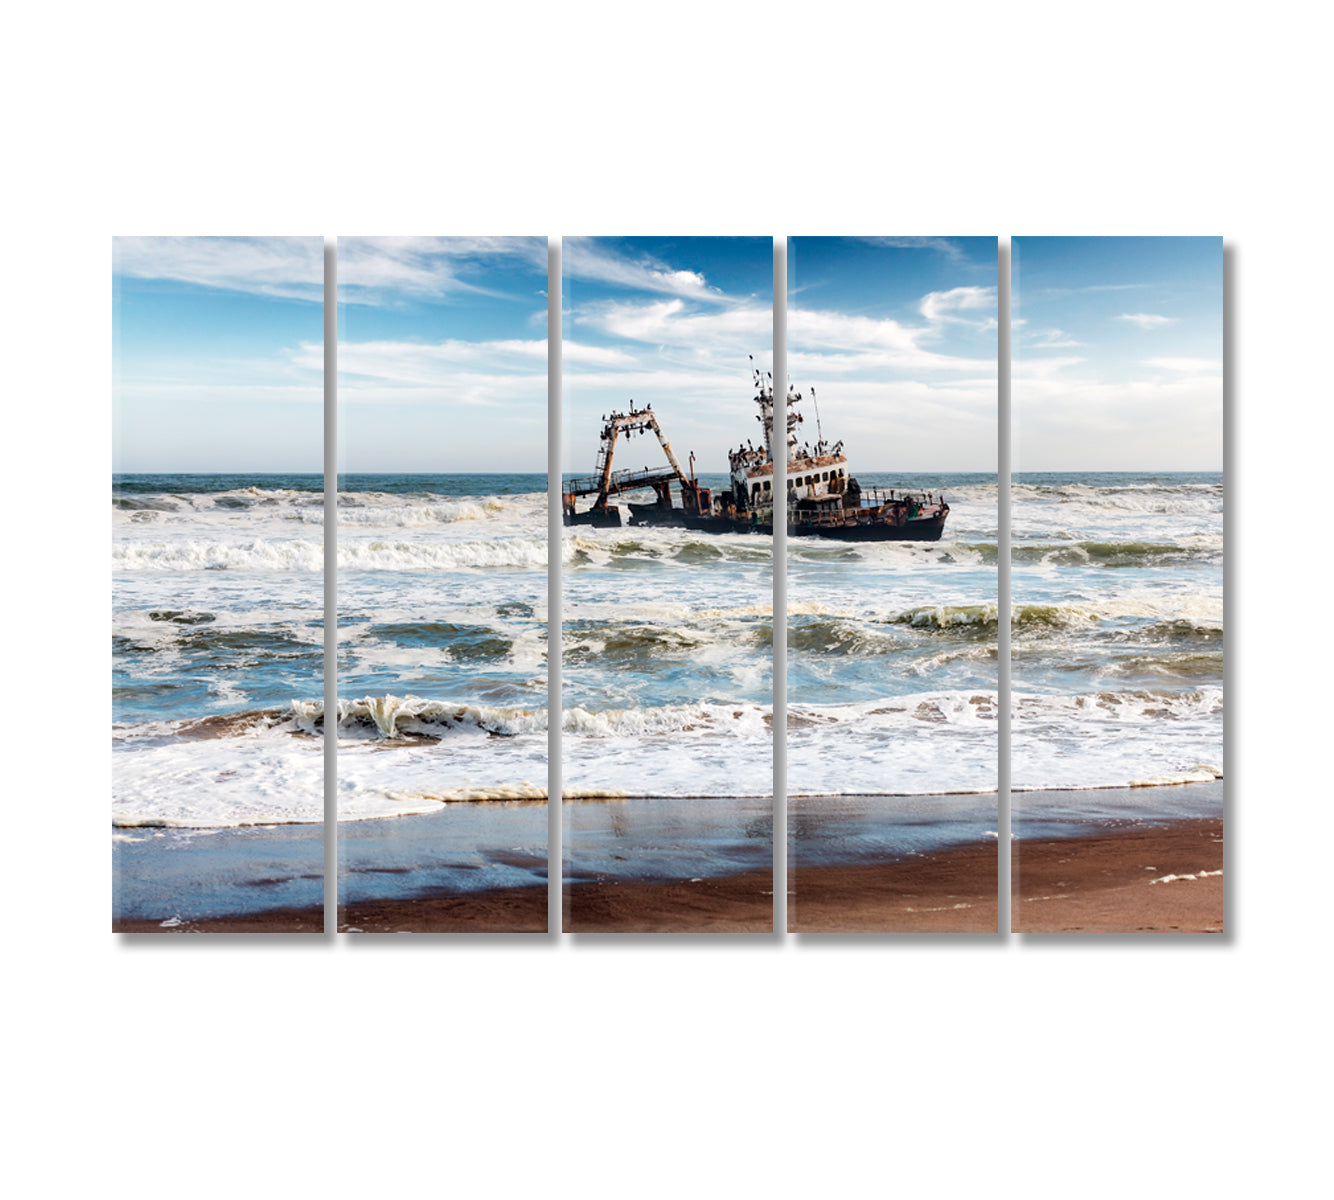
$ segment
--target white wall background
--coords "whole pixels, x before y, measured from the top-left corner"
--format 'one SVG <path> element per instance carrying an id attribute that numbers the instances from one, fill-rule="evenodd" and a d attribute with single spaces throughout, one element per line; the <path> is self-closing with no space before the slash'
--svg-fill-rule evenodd
<path id="1" fill-rule="evenodd" d="M 1167 1194 L 1301 1194 L 1312 1177 L 1329 1048 L 1322 982 L 1329 938 L 1325 681 L 1332 663 L 1321 638 L 1329 402 L 1329 245 L 1323 46 L 1305 5 L 1274 3 L 1245 22 L 1204 4 L 867 6 L 843 4 L 733 8 L 687 1 L 669 6 L 232 5 L 25 9 L 7 18 L 4 340 L 10 562 L 4 595 L 8 696 L 6 1077 L 18 1194 L 291 1195 L 780 1195 Z M 146 947 L 108 934 L 107 476 L 110 454 L 110 236 L 139 233 L 557 233 L 1222 234 L 1235 251 L 1234 410 L 1230 433 L 1230 878 L 1236 901 L 1228 943 L 1088 939 L 1077 944 L 915 942 L 737 945 L 722 937 L 641 942 L 262 942 L 165 939 Z M 1282 497 L 1281 519 L 1244 498 Z"/>

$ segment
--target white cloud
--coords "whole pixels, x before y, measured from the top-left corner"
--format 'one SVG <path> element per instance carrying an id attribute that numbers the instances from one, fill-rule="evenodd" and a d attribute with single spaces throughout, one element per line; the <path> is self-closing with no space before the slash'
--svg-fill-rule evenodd
<path id="1" fill-rule="evenodd" d="M 196 414 L 235 404 L 247 404 L 262 407 L 293 404 L 319 405 L 323 403 L 323 383 L 302 384 L 224 383 L 162 380 L 134 380 L 117 388 L 117 402 L 151 401 L 168 403 L 182 410 Z"/>
<path id="2" fill-rule="evenodd" d="M 938 353 L 921 344 L 938 338 L 945 324 L 956 323 L 984 332 L 995 327 L 995 318 L 989 314 L 981 320 L 964 320 L 951 316 L 953 312 L 986 309 L 994 302 L 994 288 L 960 288 L 928 294 L 918 306 L 930 323 L 922 326 L 910 326 L 891 318 L 874 318 L 833 311 L 796 308 L 789 310 L 788 327 L 794 352 L 821 356 L 833 369 L 850 370 L 872 369 L 977 371 L 984 368 L 994 372 L 994 348 L 988 360 Z"/>
<path id="3" fill-rule="evenodd" d="M 130 277 L 162 279 L 227 290 L 318 302 L 322 301 L 324 280 L 323 239 L 319 237 L 116 237 L 113 242 L 114 271 Z"/>
<path id="4" fill-rule="evenodd" d="M 1220 360 L 1200 358 L 1178 357 L 1161 357 L 1144 360 L 1145 365 L 1180 374 L 1197 375 L 1222 375 L 1222 364 Z"/>
<path id="5" fill-rule="evenodd" d="M 943 254 L 952 262 L 963 262 L 967 257 L 958 245 L 949 239 L 940 237 L 866 237 L 861 240 L 873 245 L 900 248 L 923 248 L 935 250 Z"/>
<path id="6" fill-rule="evenodd" d="M 919 309 L 925 319 L 934 324 L 953 321 L 974 324 L 986 324 L 961 318 L 958 313 L 993 309 L 996 302 L 996 287 L 986 287 L 964 286 L 938 292 L 931 292 L 920 301 Z"/>
<path id="7" fill-rule="evenodd" d="M 806 307 L 789 301 L 790 375 L 805 394 L 816 384 L 826 436 L 846 439 L 861 468 L 994 469 L 997 399 L 995 344 L 983 332 L 995 327 L 995 288 L 964 287 L 931 293 L 906 320 Z M 568 291 L 566 332 L 615 339 L 636 361 L 604 372 L 595 364 L 570 364 L 564 374 L 565 423 L 564 466 L 572 471 L 590 469 L 601 413 L 634 402 L 652 404 L 679 455 L 697 451 L 699 470 L 722 470 L 727 448 L 758 434 L 749 375 L 751 353 L 761 369 L 768 365 L 773 318 L 768 296 L 729 296 L 700 279 L 675 279 L 659 265 L 606 257 L 592 264 L 577 259 L 580 243 L 565 242 L 566 270 L 658 294 L 580 305 L 577 286 Z M 814 410 L 807 401 L 803 433 L 814 439 Z M 644 452 L 651 460 L 655 448 L 646 444 Z"/>
<path id="8" fill-rule="evenodd" d="M 1050 379 L 1071 367 L 1085 362 L 1085 358 L 1072 356 L 1050 358 L 1016 358 L 1012 363 L 1012 378 L 1016 381 L 1023 379 Z"/>
<path id="9" fill-rule="evenodd" d="M 761 343 L 767 347 L 772 335 L 773 317 L 770 307 L 753 304 L 737 304 L 720 311 L 701 312 L 688 307 L 681 298 L 650 301 L 606 302 L 572 310 L 571 317 L 573 324 L 587 326 L 606 335 L 647 344 L 697 350 L 725 345 L 750 354 Z"/>
<path id="10" fill-rule="evenodd" d="M 385 383 L 449 386 L 462 369 L 480 369 L 495 375 L 544 368 L 548 357 L 546 339 L 529 340 L 507 339 L 485 342 L 472 342 L 452 340 L 430 343 L 398 341 L 340 342 L 338 350 L 339 381 L 352 377 L 372 378 Z M 322 348 L 316 344 L 304 344 L 301 349 L 302 362 L 312 365 L 317 354 L 322 354 Z"/>
<path id="11" fill-rule="evenodd" d="M 1033 349 L 1047 349 L 1070 348 L 1078 347 L 1084 344 L 1072 338 L 1064 331 L 1058 328 L 1052 328 L 1045 330 L 1034 330 L 1028 335 L 1030 339 L 1028 346 Z"/>
<path id="12" fill-rule="evenodd" d="M 673 269 L 646 256 L 631 260 L 588 238 L 565 238 L 562 243 L 562 265 L 564 273 L 571 278 L 592 280 L 638 290 L 669 294 L 712 303 L 726 303 L 730 300 L 721 290 L 708 284 L 704 276 L 696 271 Z"/>
<path id="13" fill-rule="evenodd" d="M 1128 313 L 1119 315 L 1116 319 L 1129 322 L 1146 331 L 1153 330 L 1174 322 L 1177 319 L 1159 314 L 1143 313 Z"/>
<path id="14" fill-rule="evenodd" d="M 1095 376 L 1096 365 L 1076 357 L 1015 359 L 1012 370 L 1015 423 L 1015 470 L 1023 471 L 1096 470 L 1218 470 L 1222 462 L 1222 388 L 1220 375 L 1209 371 L 1218 364 L 1202 359 L 1146 360 L 1151 372 L 1135 379 L 1108 381 Z"/>
<path id="15" fill-rule="evenodd" d="M 400 296 L 438 298 L 454 292 L 494 293 L 468 279 L 478 265 L 494 265 L 507 261 L 524 266 L 545 278 L 547 263 L 547 242 L 545 238 L 497 237 L 351 237 L 338 240 L 338 285 L 340 302 L 376 305 Z"/>
<path id="16" fill-rule="evenodd" d="M 323 238 L 312 237 L 120 237 L 114 242 L 115 270 L 126 276 L 174 280 L 213 288 L 321 302 L 324 283 Z M 397 296 L 436 298 L 452 292 L 486 292 L 467 278 L 477 265 L 507 260 L 526 265 L 545 279 L 548 243 L 543 238 L 447 237 L 351 237 L 338 241 L 338 282 L 340 303 L 382 304 Z"/>

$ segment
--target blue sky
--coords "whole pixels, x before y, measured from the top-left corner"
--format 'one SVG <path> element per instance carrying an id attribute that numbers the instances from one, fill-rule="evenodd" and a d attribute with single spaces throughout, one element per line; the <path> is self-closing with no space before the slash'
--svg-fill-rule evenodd
<path id="1" fill-rule="evenodd" d="M 113 238 L 114 409 L 112 470 L 124 472 L 323 472 L 323 409 L 322 334 L 323 239 L 289 238 Z"/>
<path id="2" fill-rule="evenodd" d="M 1223 425 L 1222 242 L 1218 237 L 1100 238 L 1019 238 L 1012 240 L 1012 394 L 1015 471 L 1123 470 L 1221 470 Z"/>
<path id="3" fill-rule="evenodd" d="M 726 450 L 757 434 L 749 355 L 762 370 L 772 368 L 772 308 L 773 242 L 771 237 L 619 238 L 564 238 L 563 243 L 563 470 L 590 473 L 594 466 L 602 413 L 651 403 L 682 464 L 694 450 L 697 472 L 726 472 Z M 637 456 L 621 462 L 627 467 L 654 466 L 664 460 L 656 444 L 636 442 L 623 453 Z"/>
<path id="4" fill-rule="evenodd" d="M 997 241 L 995 237 L 887 236 L 853 238 L 792 237 L 788 239 L 788 356 L 790 376 L 803 396 L 801 436 L 813 444 L 816 439 L 815 410 L 809 398 L 813 386 L 820 400 L 820 417 L 826 441 L 842 440 L 853 471 L 995 471 L 997 456 Z"/>
<path id="5" fill-rule="evenodd" d="M 322 471 L 322 238 L 119 238 L 115 239 L 115 471 Z M 1015 238 L 1013 244 L 1013 386 L 1016 470 L 1222 469 L 1222 253 L 1218 238 Z M 339 241 L 340 469 L 356 471 L 544 471 L 546 462 L 546 238 L 344 238 Z M 826 437 L 844 440 L 855 469 L 900 471 L 993 470 L 996 438 L 995 238 L 812 238 L 789 238 L 789 362 L 792 378 L 804 393 L 817 386 Z M 772 239 L 756 238 L 566 238 L 563 242 L 565 470 L 592 469 L 600 413 L 651 400 L 681 458 L 694 449 L 700 471 L 722 470 L 727 448 L 755 434 L 748 359 L 772 367 Z"/>
<path id="6" fill-rule="evenodd" d="M 348 471 L 546 472 L 547 238 L 400 238 L 339 238 L 339 468 Z M 115 240 L 116 406 L 115 471 L 323 471 L 323 238 L 120 238 Z"/>
<path id="7" fill-rule="evenodd" d="M 545 472 L 547 467 L 547 238 L 538 237 L 340 238 L 338 242 L 339 345 L 339 469 L 352 472 Z"/>

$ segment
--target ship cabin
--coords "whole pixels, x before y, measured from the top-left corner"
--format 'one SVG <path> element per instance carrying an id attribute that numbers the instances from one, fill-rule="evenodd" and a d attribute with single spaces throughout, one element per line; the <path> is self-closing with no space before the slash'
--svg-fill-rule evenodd
<path id="1" fill-rule="evenodd" d="M 793 461 L 789 463 L 788 484 L 791 499 L 797 500 L 826 498 L 830 496 L 840 496 L 847 490 L 848 484 L 846 460 L 827 458 Z"/>

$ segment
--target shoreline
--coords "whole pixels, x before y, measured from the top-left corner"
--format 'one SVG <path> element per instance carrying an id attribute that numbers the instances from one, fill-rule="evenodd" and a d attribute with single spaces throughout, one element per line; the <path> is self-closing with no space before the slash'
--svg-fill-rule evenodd
<path id="1" fill-rule="evenodd" d="M 1040 835 L 1012 841 L 1011 930 L 1018 934 L 1077 932 L 1223 932 L 1225 900 L 1223 819 L 1217 817 L 1180 817 L 1133 824 L 1070 825 L 1068 834 L 1053 837 L 1047 824 Z M 916 853 L 790 866 L 787 878 L 789 933 L 997 933 L 998 844 L 989 840 Z M 604 877 L 562 884 L 562 932 L 773 933 L 773 871 L 767 866 L 693 878 Z M 548 887 L 537 882 L 528 885 L 359 899 L 339 905 L 336 926 L 338 932 L 547 932 Z M 289 907 L 192 919 L 113 919 L 114 933 L 324 933 L 323 906 Z"/>

